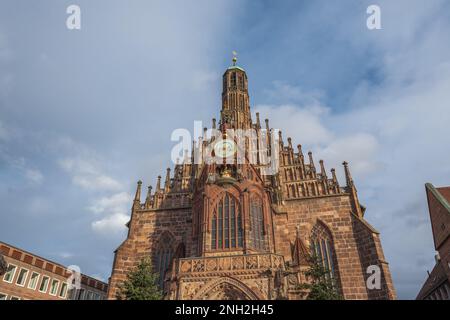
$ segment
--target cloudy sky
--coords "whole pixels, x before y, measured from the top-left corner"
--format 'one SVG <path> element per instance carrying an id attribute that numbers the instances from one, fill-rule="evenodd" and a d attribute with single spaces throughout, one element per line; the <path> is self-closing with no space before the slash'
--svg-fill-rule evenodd
<path id="1" fill-rule="evenodd" d="M 125 238 L 131 198 L 138 178 L 154 186 L 157 175 L 165 172 L 170 160 L 170 133 L 177 128 L 193 129 L 193 120 L 209 121 L 219 115 L 222 72 L 230 63 L 232 49 L 238 52 L 240 65 L 248 72 L 252 108 L 271 120 L 271 124 L 315 154 L 316 159 L 323 158 L 328 169 L 335 166 L 342 178 L 342 160 L 349 161 L 362 203 L 367 206 L 366 219 L 381 232 L 385 254 L 389 262 L 399 298 L 414 299 L 434 261 L 434 251 L 424 188 L 425 181 L 439 186 L 450 185 L 450 40 L 450 2 L 445 0 L 297 1 L 148 1 L 34 1 L 2 0 L 0 7 L 0 240 L 4 241 L 62 263 L 80 265 L 82 272 L 107 280 L 110 273 L 114 250 Z M 368 30 L 366 9 L 371 3 L 381 6 L 382 30 Z M 66 9 L 71 3 L 81 6 L 81 30 L 67 30 Z"/>

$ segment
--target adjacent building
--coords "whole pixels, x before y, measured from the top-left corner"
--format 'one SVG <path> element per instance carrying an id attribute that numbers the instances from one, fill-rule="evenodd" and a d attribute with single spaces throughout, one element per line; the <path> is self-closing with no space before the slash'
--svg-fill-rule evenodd
<path id="1" fill-rule="evenodd" d="M 304 155 L 301 145 L 293 146 L 292 138 L 283 139 L 281 131 L 270 127 L 268 118 L 262 124 L 257 112 L 255 122 L 251 113 L 247 72 L 234 62 L 224 73 L 220 121 L 212 120 L 211 130 L 218 131 L 218 135 L 209 136 L 206 127 L 193 142 L 192 149 L 181 156 L 172 173 L 169 167 L 164 181 L 158 176 L 155 190 L 150 185 L 144 202 L 141 201 L 141 180 L 138 184 L 128 225 L 128 236 L 116 251 L 109 286 L 108 298 L 115 299 L 119 284 L 126 279 L 126 275 L 145 257 L 151 257 L 166 299 L 304 299 L 307 293 L 299 285 L 306 282 L 305 272 L 309 267 L 309 255 L 314 253 L 329 272 L 339 293 L 346 299 L 395 299 L 396 295 L 387 261 L 384 256 L 378 231 L 365 220 L 366 208 L 360 204 L 355 183 L 351 175 L 348 163 L 344 161 L 345 185 L 338 181 L 335 169 L 328 173 L 322 160 L 316 163 L 311 152 Z M 380 286 L 368 288 L 367 283 L 371 270 L 379 270 Z M 236 132 L 254 132 L 241 140 Z M 202 161 L 210 157 L 220 161 Z"/>
<path id="2" fill-rule="evenodd" d="M 4 274 L 0 276 L 0 300 L 68 300 L 72 299 L 77 300 L 103 300 L 106 296 L 107 288 L 107 284 L 91 277 L 81 274 L 80 277 L 80 284 L 78 289 L 69 290 L 69 280 L 72 273 L 64 266 L 3 242 L 0 242 L 0 254 L 4 257 L 7 267 Z"/>
<path id="3" fill-rule="evenodd" d="M 450 300 L 450 187 L 435 188 L 431 183 L 427 183 L 425 186 L 432 229 L 435 250 L 439 253 L 436 254 L 436 264 L 426 280 L 416 299 L 421 300 Z"/>

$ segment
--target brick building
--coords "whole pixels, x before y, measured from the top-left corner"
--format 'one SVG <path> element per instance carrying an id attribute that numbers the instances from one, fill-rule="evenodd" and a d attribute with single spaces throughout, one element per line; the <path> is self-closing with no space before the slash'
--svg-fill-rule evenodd
<path id="1" fill-rule="evenodd" d="M 450 187 L 436 188 L 428 182 L 425 186 L 434 241 L 435 249 L 438 253 L 436 256 L 436 264 L 426 280 L 416 299 L 421 300 L 450 300 Z"/>
<path id="2" fill-rule="evenodd" d="M 347 163 L 343 163 L 346 185 L 339 184 L 334 168 L 328 173 L 321 159 L 316 167 L 311 151 L 305 157 L 300 144 L 294 149 L 290 138 L 285 142 L 280 131 L 270 127 L 268 118 L 262 126 L 258 112 L 253 122 L 250 108 L 247 73 L 233 61 L 233 65 L 226 70 L 223 76 L 222 107 L 218 124 L 213 118 L 211 129 L 205 130 L 175 166 L 173 175 L 168 167 L 163 186 L 159 175 L 155 190 L 149 187 L 143 204 L 141 200 L 141 183 L 139 180 L 128 225 L 128 236 L 115 252 L 108 298 L 116 298 L 118 284 L 126 278 L 126 274 L 144 257 L 150 256 L 160 277 L 160 283 L 167 299 L 304 299 L 306 294 L 298 285 L 307 281 L 303 272 L 308 268 L 307 255 L 314 251 L 329 271 L 338 291 L 346 299 L 395 299 L 396 295 L 387 262 L 384 257 L 379 234 L 364 218 L 365 209 L 359 202 L 356 188 Z M 370 290 L 366 287 L 367 268 L 372 265 L 378 266 L 381 277 L 381 288 Z M 236 133 L 239 129 L 254 133 L 243 138 Z M 207 161 L 208 157 L 221 161 Z"/>
<path id="3" fill-rule="evenodd" d="M 69 290 L 67 279 L 69 278 L 71 274 L 66 267 L 62 265 L 2 242 L 0 242 L 0 254 L 2 254 L 7 264 L 6 272 L 0 278 L 0 300 L 67 300 L 71 299 L 76 300 L 101 300 L 106 298 L 107 284 L 85 275 L 81 274 L 80 285 L 79 289 Z"/>

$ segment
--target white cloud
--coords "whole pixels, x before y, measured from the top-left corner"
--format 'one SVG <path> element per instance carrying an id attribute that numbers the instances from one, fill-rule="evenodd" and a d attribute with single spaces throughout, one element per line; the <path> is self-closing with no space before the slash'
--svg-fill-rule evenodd
<path id="1" fill-rule="evenodd" d="M 129 215 L 125 213 L 128 212 L 130 208 L 132 199 L 131 195 L 126 192 L 122 192 L 111 195 L 111 196 L 103 197 L 93 201 L 92 205 L 88 207 L 89 210 L 97 215 L 101 215 L 101 218 L 94 221 L 91 225 L 93 230 L 97 233 L 104 235 L 111 233 L 116 234 L 121 231 L 125 230 L 125 224 L 129 219 Z"/>
<path id="2" fill-rule="evenodd" d="M 92 226 L 93 230 L 103 235 L 116 234 L 124 231 L 126 228 L 125 224 L 129 221 L 129 216 L 123 213 L 115 213 L 102 219 L 93 222 L 91 226 Z"/>
<path id="3" fill-rule="evenodd" d="M 94 204 L 89 207 L 89 210 L 95 213 L 102 213 L 110 211 L 115 212 L 121 211 L 119 212 L 125 211 L 131 204 L 132 196 L 126 192 L 122 192 L 113 195 L 109 197 L 103 197 L 95 201 Z"/>
<path id="4" fill-rule="evenodd" d="M 293 142 L 297 141 L 308 145 L 312 145 L 329 142 L 332 138 L 332 133 L 322 123 L 321 118 L 327 116 L 329 109 L 320 105 L 313 105 L 300 107 L 297 105 L 292 104 L 288 105 L 259 105 L 255 107 L 255 111 L 260 113 L 260 117 L 270 119 L 270 126 L 282 130 L 284 139 L 285 139 L 289 136 L 293 138 Z"/>
<path id="5" fill-rule="evenodd" d="M 74 184 L 86 189 L 97 190 L 117 190 L 121 188 L 121 184 L 116 180 L 111 177 L 104 175 L 74 175 L 73 178 L 73 182 Z"/>
<path id="6" fill-rule="evenodd" d="M 364 175 L 372 172 L 379 168 L 380 166 L 375 157 L 377 151 L 379 147 L 379 144 L 376 138 L 372 135 L 365 133 L 358 133 L 358 132 L 350 136 L 344 136 L 333 139 L 323 148 L 317 148 L 316 155 L 321 159 L 326 160 L 328 164 L 336 168 L 340 166 L 343 160 L 351 161 L 351 168 L 353 173 Z"/>
<path id="7" fill-rule="evenodd" d="M 44 178 L 43 174 L 38 170 L 36 169 L 26 169 L 25 174 L 25 175 L 29 181 L 34 182 L 32 183 L 40 184 L 43 182 Z"/>
<path id="8" fill-rule="evenodd" d="M 61 252 L 57 254 L 59 256 L 64 259 L 66 259 L 74 257 L 74 254 L 69 252 Z"/>
<path id="9" fill-rule="evenodd" d="M 365 132 L 354 132 L 350 134 L 331 129 L 330 123 L 336 120 L 334 115 L 329 114 L 329 109 L 318 104 L 315 107 L 294 105 L 266 106 L 262 105 L 256 106 L 256 110 L 260 112 L 262 116 L 271 120 L 271 126 L 278 128 L 284 131 L 283 138 L 286 144 L 287 136 L 291 137 L 293 145 L 302 144 L 305 155 L 309 150 L 313 151 L 313 156 L 316 160 L 323 159 L 328 170 L 332 167 L 336 168 L 338 176 L 342 177 L 342 171 L 339 170 L 343 161 L 350 161 L 352 172 L 357 174 L 366 175 L 381 167 L 382 163 L 375 158 L 376 153 L 379 148 L 379 143 L 376 136 Z M 301 92 L 300 88 L 296 91 Z"/>
<path id="10" fill-rule="evenodd" d="M 0 160 L 5 162 L 12 168 L 13 168 L 29 182 L 29 183 L 38 185 L 42 183 L 44 179 L 44 176 L 40 170 L 28 164 L 27 160 L 22 156 L 14 156 L 9 154 L 8 150 L 0 145 Z"/>
<path id="11" fill-rule="evenodd" d="M 276 80 L 272 82 L 274 88 L 265 89 L 264 92 L 268 99 L 300 104 L 304 106 L 321 106 L 321 101 L 324 97 L 324 93 L 320 90 L 305 90 L 297 86 L 293 86 L 283 81 Z"/>
<path id="12" fill-rule="evenodd" d="M 83 189 L 101 191 L 116 191 L 122 188 L 122 184 L 115 179 L 109 176 L 104 174 L 98 169 L 96 164 L 85 159 L 77 158 L 65 158 L 58 161 L 61 168 L 67 172 L 72 176 L 72 182 L 76 185 L 83 188 Z"/>

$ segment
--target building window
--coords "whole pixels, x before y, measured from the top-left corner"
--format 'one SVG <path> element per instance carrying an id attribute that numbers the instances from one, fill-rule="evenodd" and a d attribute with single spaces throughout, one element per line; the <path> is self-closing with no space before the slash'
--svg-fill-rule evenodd
<path id="1" fill-rule="evenodd" d="M 7 271 L 4 276 L 3 279 L 5 282 L 12 283 L 12 282 L 14 278 L 17 267 L 14 265 L 10 264 L 8 267 Z"/>
<path id="2" fill-rule="evenodd" d="M 172 256 L 172 251 L 168 246 L 167 248 L 161 249 L 159 253 L 158 261 L 159 279 L 159 283 L 161 288 L 162 288 L 165 274 L 168 269 Z"/>
<path id="3" fill-rule="evenodd" d="M 251 236 L 251 243 L 253 248 L 259 250 L 265 250 L 264 227 L 263 213 L 262 206 L 262 202 L 259 198 L 255 197 L 251 200 L 250 208 L 251 230 L 250 234 Z"/>
<path id="4" fill-rule="evenodd" d="M 326 227 L 319 223 L 313 227 L 311 239 L 311 247 L 312 253 L 320 263 L 322 263 L 323 268 L 328 271 L 328 273 L 331 278 L 335 278 L 334 252 L 332 239 L 330 233 Z"/>
<path id="5" fill-rule="evenodd" d="M 164 277 L 166 272 L 170 267 L 172 261 L 173 255 L 173 249 L 174 239 L 168 232 L 164 232 L 159 241 L 159 246 L 156 265 L 156 268 L 159 274 L 159 284 L 160 288 L 163 288 L 164 282 Z"/>
<path id="6" fill-rule="evenodd" d="M 59 293 L 59 297 L 64 298 L 65 298 L 67 293 L 67 289 L 68 287 L 66 282 L 63 282 L 61 285 L 60 291 Z"/>
<path id="7" fill-rule="evenodd" d="M 7 295 L 2 293 L 0 293 L 0 300 L 7 300 Z"/>
<path id="8" fill-rule="evenodd" d="M 240 74 L 238 78 L 239 80 L 239 88 L 242 90 L 244 90 L 244 79 L 242 73 L 241 76 Z"/>
<path id="9" fill-rule="evenodd" d="M 40 274 L 36 272 L 33 272 L 31 275 L 28 285 L 28 288 L 34 290 L 35 290 L 39 279 Z"/>
<path id="10" fill-rule="evenodd" d="M 54 278 L 51 282 L 50 290 L 49 294 L 55 296 L 57 294 L 59 283 L 59 281 L 55 279 Z"/>
<path id="11" fill-rule="evenodd" d="M 86 295 L 86 299 L 84 300 L 93 300 L 93 293 L 91 291 L 87 291 Z"/>
<path id="12" fill-rule="evenodd" d="M 242 221 L 239 206 L 239 202 L 233 197 L 226 193 L 223 199 L 220 200 L 213 214 L 211 224 L 211 248 L 216 250 L 242 247 L 243 243 L 242 239 L 243 235 L 242 228 Z"/>
<path id="13" fill-rule="evenodd" d="M 215 248 L 216 247 L 216 243 L 217 237 L 216 238 L 217 232 L 217 216 L 216 212 L 214 212 L 212 220 L 211 231 L 211 248 Z"/>
<path id="14" fill-rule="evenodd" d="M 49 282 L 49 277 L 47 276 L 43 276 L 39 289 L 39 291 L 45 293 L 47 291 Z"/>
<path id="15" fill-rule="evenodd" d="M 26 281 L 27 276 L 29 271 L 27 269 L 21 268 L 23 269 L 20 269 L 16 282 L 17 285 L 20 286 L 24 286 Z"/>
<path id="16" fill-rule="evenodd" d="M 236 74 L 234 71 L 231 75 L 231 87 L 236 87 Z"/>
<path id="17" fill-rule="evenodd" d="M 78 300 L 84 300 L 85 292 L 85 290 L 83 289 L 79 289 Z"/>

